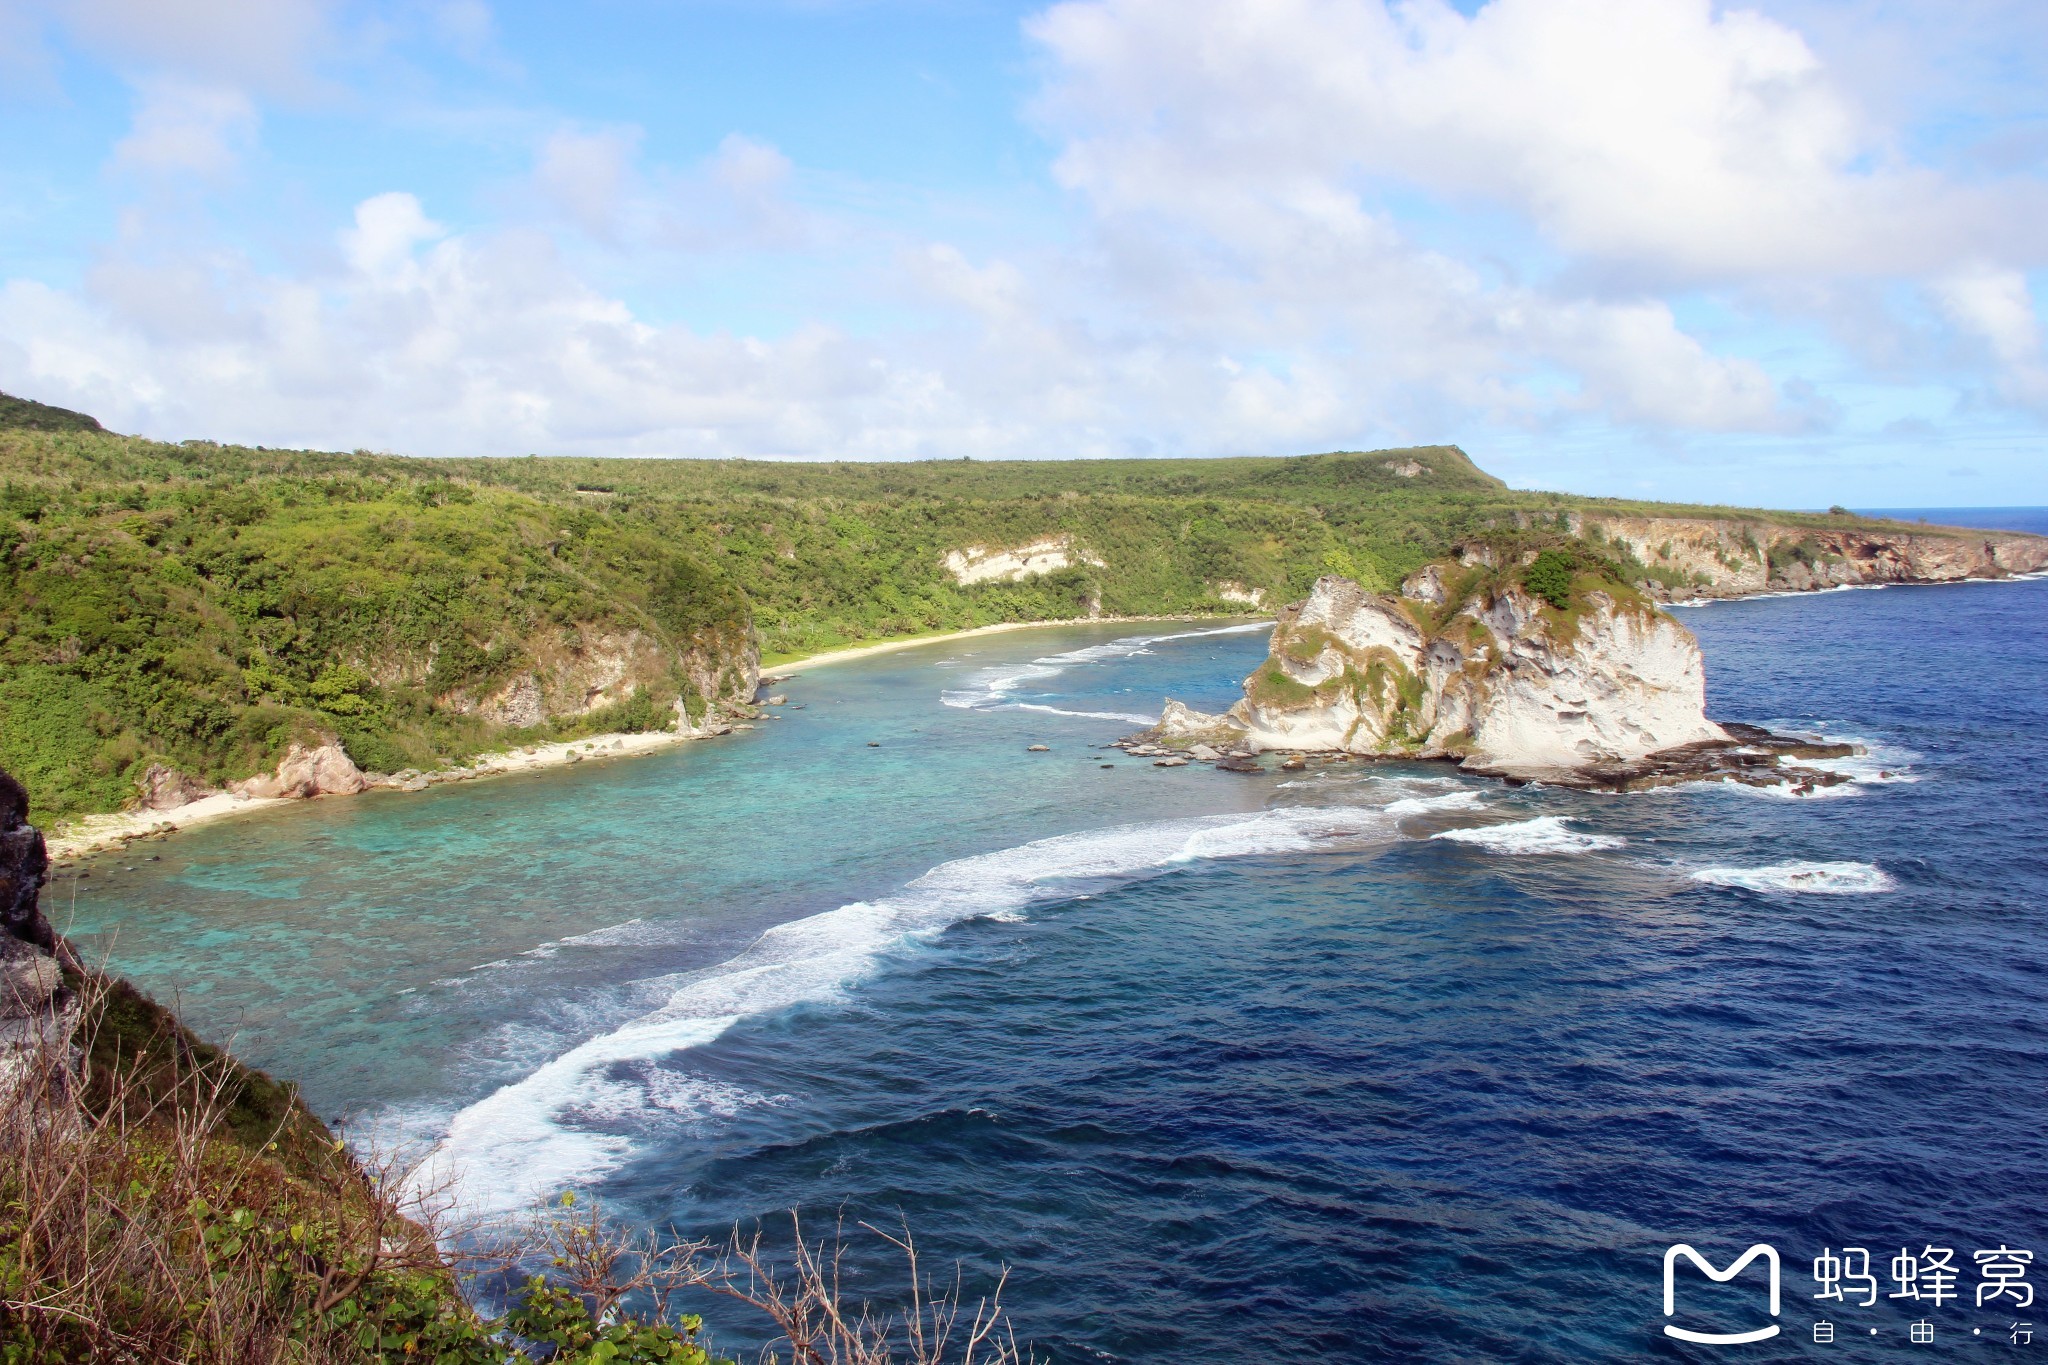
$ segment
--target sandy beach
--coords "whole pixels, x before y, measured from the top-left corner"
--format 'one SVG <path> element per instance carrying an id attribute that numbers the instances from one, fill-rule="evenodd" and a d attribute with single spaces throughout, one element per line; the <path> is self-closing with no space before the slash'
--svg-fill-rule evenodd
<path id="1" fill-rule="evenodd" d="M 301 798 L 260 798 L 218 793 L 170 810 L 142 809 L 80 817 L 54 827 L 47 840 L 52 860 L 64 862 L 223 819 L 296 804 Z M 525 745 L 479 756 L 466 765 L 423 774 L 407 782 L 381 781 L 366 791 L 414 791 L 451 782 L 468 781 L 651 753 L 707 736 L 662 732 L 604 734 L 575 740 Z M 1015 631 L 1065 626 L 1230 619 L 1180 616 L 1132 616 L 1007 623 L 839 648 L 763 666 L 763 679 L 785 680 L 801 671 L 902 650 Z M 309 798 L 313 800 L 349 799 L 337 795 Z M 753 728 L 742 720 L 734 730 Z"/>
<path id="2" fill-rule="evenodd" d="M 218 820 L 301 803 L 299 798 L 259 798 L 220 793 L 168 810 L 145 809 L 80 817 L 56 827 L 47 839 L 50 856 L 60 862 L 119 847 L 138 839 L 157 837 Z M 530 745 L 481 755 L 466 765 L 423 774 L 405 784 L 387 780 L 366 788 L 366 792 L 424 790 L 428 787 L 649 753 L 702 737 L 667 731 L 605 734 L 572 740 Z M 334 800 L 351 798 L 335 795 L 309 799 Z M 735 729 L 752 728 L 743 721 Z"/>

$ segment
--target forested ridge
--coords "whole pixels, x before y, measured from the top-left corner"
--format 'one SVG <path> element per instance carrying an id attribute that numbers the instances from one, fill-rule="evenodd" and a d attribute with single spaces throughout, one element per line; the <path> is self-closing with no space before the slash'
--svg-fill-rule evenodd
<path id="1" fill-rule="evenodd" d="M 139 772 L 157 761 L 217 783 L 266 768 L 291 740 L 333 733 L 366 770 L 436 766 L 507 742 L 477 701 L 541 657 L 620 637 L 652 642 L 677 660 L 730 655 L 751 629 L 769 659 L 854 641 L 997 623 L 1101 615 L 1220 614 L 1245 611 L 1222 593 L 1259 589 L 1270 604 L 1301 595 L 1327 571 L 1383 588 L 1465 536 L 1509 520 L 1540 521 L 1574 509 L 1693 513 L 1706 511 L 1510 490 L 1452 447 L 1262 459 L 858 463 L 553 459 L 428 460 L 376 454 L 269 450 L 199 441 L 170 444 L 106 433 L 82 415 L 9 399 L 0 414 L 0 762 L 24 777 L 45 816 L 115 808 L 132 798 Z M 619 700 L 537 727 L 550 735 L 666 726 L 699 671 L 678 665 Z M 1049 541 L 1072 546 L 1072 566 L 1028 579 L 961 585 L 941 562 L 948 551 Z"/>

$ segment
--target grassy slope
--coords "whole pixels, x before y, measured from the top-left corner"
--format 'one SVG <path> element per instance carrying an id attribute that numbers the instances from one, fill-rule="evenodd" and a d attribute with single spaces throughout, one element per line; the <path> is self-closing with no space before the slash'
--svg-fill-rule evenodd
<path id="1" fill-rule="evenodd" d="M 8 429 L 0 419 L 0 761 L 28 778 L 44 816 L 118 807 L 141 769 L 156 758 L 217 781 L 264 768 L 288 740 L 318 730 L 337 732 L 365 768 L 427 767 L 502 741 L 481 722 L 435 703 L 448 689 L 510 675 L 538 633 L 592 623 L 653 629 L 675 642 L 752 618 L 768 655 L 978 625 L 1087 615 L 1225 612 L 1216 585 L 1236 581 L 1285 601 L 1331 570 L 1383 588 L 1467 535 L 1519 513 L 1543 519 L 1574 508 L 1650 514 L 1735 512 L 1508 490 L 1454 447 L 1270 459 L 857 463 L 548 459 L 442 461 L 145 441 L 91 430 Z M 945 550 L 1009 545 L 1060 534 L 1106 562 L 1027 581 L 958 587 L 939 565 Z M 1740 513 L 1798 525 L 1851 525 L 1823 515 Z M 411 683 L 371 682 L 403 658 L 414 660 Z M 627 729 L 660 719 L 649 713 L 598 718 Z M 1430 472 L 1405 479 L 1389 468 L 1412 459 Z"/>

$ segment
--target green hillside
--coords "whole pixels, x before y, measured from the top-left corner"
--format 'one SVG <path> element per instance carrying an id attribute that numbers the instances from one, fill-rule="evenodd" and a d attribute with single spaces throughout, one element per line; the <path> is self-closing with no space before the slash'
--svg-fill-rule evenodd
<path id="1" fill-rule="evenodd" d="M 291 740 L 335 733 L 365 770 L 436 767 L 502 740 L 503 731 L 448 699 L 472 698 L 556 645 L 564 632 L 638 632 L 680 651 L 729 649 L 747 633 L 746 602 L 721 575 L 642 520 L 438 477 L 394 477 L 343 459 L 276 473 L 260 462 L 94 434 L 0 431 L 0 765 L 29 781 L 42 815 L 117 808 L 134 794 L 137 775 L 153 761 L 216 783 L 267 769 Z M 653 678 L 633 699 L 547 733 L 655 727 L 674 721 L 668 708 L 690 680 Z"/>
<path id="2" fill-rule="evenodd" d="M 103 431 L 98 420 L 85 414 L 15 397 L 0 391 L 0 428 L 9 428 L 50 431 Z"/>
<path id="3" fill-rule="evenodd" d="M 848 642 L 995 623 L 1078 616 L 1241 613 L 1221 592 L 1260 589 L 1269 604 L 1301 595 L 1326 571 L 1385 587 L 1465 535 L 1574 510 L 1705 511 L 1509 490 L 1453 446 L 1273 459 L 852 463 L 526 458 L 448 461 L 146 441 L 79 426 L 51 430 L 48 408 L 9 400 L 0 430 L 0 764 L 24 776 L 46 815 L 119 807 L 151 761 L 218 782 L 265 769 L 294 737 L 336 733 L 364 769 L 438 766 L 507 739 L 478 709 L 504 681 L 610 639 L 648 641 L 679 663 L 634 675 L 632 698 L 540 727 L 549 734 L 667 725 L 675 698 L 729 685 L 750 626 L 769 659 Z M 941 563 L 948 550 L 1001 549 L 1054 538 L 1071 545 L 1075 566 L 1024 581 L 960 585 Z M 1841 526 L 1841 519 L 1770 513 L 1771 519 Z"/>

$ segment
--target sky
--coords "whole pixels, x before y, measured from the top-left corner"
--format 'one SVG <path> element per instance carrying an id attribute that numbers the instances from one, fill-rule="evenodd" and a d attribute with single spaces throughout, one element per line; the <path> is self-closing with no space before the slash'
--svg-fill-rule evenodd
<path id="1" fill-rule="evenodd" d="M 1282 454 L 1453 442 L 1517 487 L 1785 507 L 2048 505 L 2048 4 L 2040 0 L 1464 0 L 583 0 L 573 5 L 487 0 L 0 0 L 0 390 L 90 412 L 115 429 L 157 437 L 439 455 L 646 455 L 877 459 Z"/>

